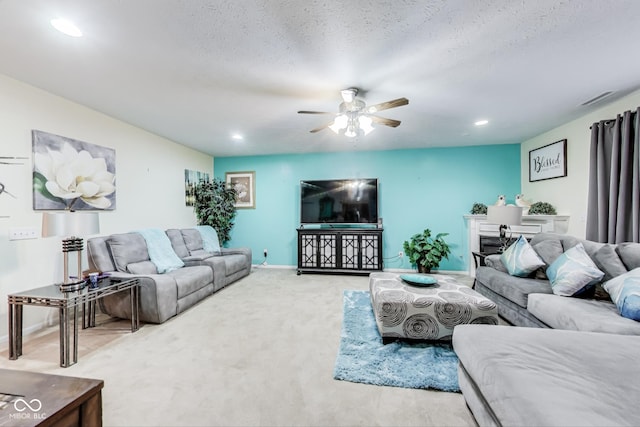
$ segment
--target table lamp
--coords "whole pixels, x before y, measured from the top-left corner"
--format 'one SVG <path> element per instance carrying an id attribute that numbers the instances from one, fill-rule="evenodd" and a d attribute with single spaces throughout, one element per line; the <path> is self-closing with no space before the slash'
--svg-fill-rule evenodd
<path id="1" fill-rule="evenodd" d="M 497 224 L 499 225 L 499 233 L 501 244 L 499 251 L 501 254 L 506 249 L 512 236 L 511 227 L 513 225 L 521 225 L 522 219 L 522 208 L 515 206 L 488 206 L 487 213 L 487 222 Z M 505 237 L 509 229 L 509 238 Z"/>
<path id="2" fill-rule="evenodd" d="M 99 233 L 99 218 L 97 212 L 85 212 L 65 211 L 63 212 L 47 212 L 43 213 L 42 227 L 42 237 L 60 236 L 65 237 L 62 242 L 64 280 L 60 285 L 61 291 L 75 291 L 83 288 L 85 283 L 82 277 L 82 262 L 83 240 L 81 236 L 95 234 Z M 77 264 L 78 272 L 74 279 L 69 277 L 69 252 L 77 252 Z"/>

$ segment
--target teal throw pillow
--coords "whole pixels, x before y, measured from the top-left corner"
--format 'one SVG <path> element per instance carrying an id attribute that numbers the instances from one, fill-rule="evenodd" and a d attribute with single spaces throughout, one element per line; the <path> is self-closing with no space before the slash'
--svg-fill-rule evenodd
<path id="1" fill-rule="evenodd" d="M 640 267 L 626 273 L 616 277 L 606 282 L 603 286 L 608 293 L 618 309 L 619 313 L 624 317 L 640 322 Z"/>
<path id="2" fill-rule="evenodd" d="M 206 225 L 204 226 L 198 226 L 194 227 L 200 232 L 202 238 L 203 244 L 203 249 L 207 252 L 218 254 L 221 252 L 221 248 L 216 230 L 210 226 Z"/>
<path id="3" fill-rule="evenodd" d="M 501 260 L 510 275 L 521 277 L 526 277 L 528 276 L 537 269 L 545 265 L 544 261 L 537 254 L 526 239 L 522 236 L 520 236 L 515 243 L 514 243 L 505 250 L 501 256 Z"/>
<path id="4" fill-rule="evenodd" d="M 144 229 L 136 231 L 143 236 L 146 242 L 149 256 L 149 258 L 156 266 L 158 273 L 165 273 L 183 267 L 184 263 L 177 255 L 174 250 L 168 237 L 164 231 L 159 229 Z"/>
<path id="5" fill-rule="evenodd" d="M 562 296 L 578 296 L 588 290 L 602 279 L 604 275 L 597 267 L 586 252 L 581 242 L 566 251 L 552 263 L 546 271 L 548 277 L 551 284 L 553 293 Z"/>

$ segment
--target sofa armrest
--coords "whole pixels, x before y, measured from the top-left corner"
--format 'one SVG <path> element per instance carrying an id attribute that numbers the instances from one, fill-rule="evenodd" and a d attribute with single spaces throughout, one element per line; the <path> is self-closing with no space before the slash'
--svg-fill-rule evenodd
<path id="1" fill-rule="evenodd" d="M 251 257 L 252 252 L 250 248 L 242 247 L 238 247 L 240 248 L 221 248 L 221 255 L 236 254 L 242 254 L 247 255 Z"/>
<path id="2" fill-rule="evenodd" d="M 114 278 L 129 279 L 137 278 L 140 282 L 140 304 L 139 308 L 140 320 L 144 322 L 157 323 L 161 323 L 177 314 L 177 285 L 175 279 L 169 275 L 161 274 L 138 275 L 120 272 L 110 272 L 110 277 Z M 125 318 L 131 318 L 131 309 L 130 296 L 128 292 L 120 292 L 100 299 L 100 307 L 107 314 L 114 317 Z"/>
<path id="3" fill-rule="evenodd" d="M 501 260 L 501 255 L 499 254 L 492 254 L 487 256 L 486 256 L 484 261 L 486 266 L 505 273 L 508 273 L 508 271 L 504 265 Z"/>

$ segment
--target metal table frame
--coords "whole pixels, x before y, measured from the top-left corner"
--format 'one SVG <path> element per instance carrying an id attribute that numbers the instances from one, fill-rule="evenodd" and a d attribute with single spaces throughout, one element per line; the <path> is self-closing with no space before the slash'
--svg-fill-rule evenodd
<path id="1" fill-rule="evenodd" d="M 95 326 L 95 304 L 99 299 L 109 295 L 128 290 L 130 291 L 131 309 L 131 332 L 139 330 L 139 287 L 140 283 L 138 279 L 128 279 L 106 278 L 100 280 L 97 287 L 87 286 L 79 291 L 71 292 L 61 292 L 58 285 L 51 285 L 14 294 L 8 295 L 9 351 L 9 359 L 16 360 L 22 353 L 23 306 L 27 305 L 58 308 L 59 312 L 60 356 L 60 367 L 68 367 L 77 363 L 78 347 L 78 309 L 81 305 L 83 309 L 83 329 Z M 71 339 L 73 339 L 73 352 L 70 351 Z"/>

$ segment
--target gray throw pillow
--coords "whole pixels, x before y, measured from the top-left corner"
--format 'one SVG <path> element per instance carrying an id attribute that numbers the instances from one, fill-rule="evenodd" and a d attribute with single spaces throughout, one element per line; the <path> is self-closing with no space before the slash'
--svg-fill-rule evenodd
<path id="1" fill-rule="evenodd" d="M 626 267 L 629 271 L 634 269 L 640 267 L 640 243 L 635 243 L 627 242 L 625 243 L 621 243 L 616 246 L 616 251 L 622 261 Z"/>
<path id="2" fill-rule="evenodd" d="M 547 279 L 546 270 L 558 257 L 562 255 L 564 251 L 561 240 L 555 239 L 549 239 L 538 242 L 533 245 L 532 246 L 534 250 L 544 262 L 546 265 L 541 267 L 536 271 L 535 278 L 540 279 Z"/>
<path id="3" fill-rule="evenodd" d="M 600 270 L 602 270 L 605 274 L 603 281 L 607 281 L 613 278 L 626 273 L 627 269 L 619 257 L 615 249 L 610 245 L 605 245 L 595 253 L 592 258 Z"/>

